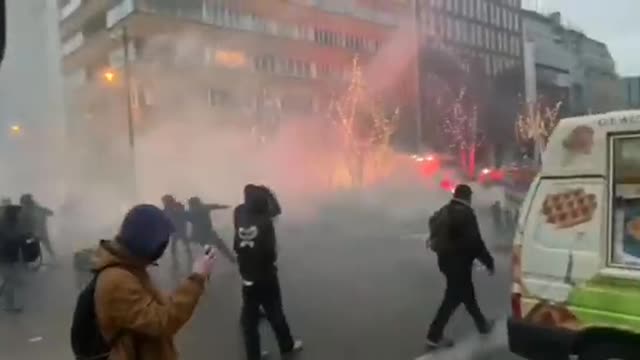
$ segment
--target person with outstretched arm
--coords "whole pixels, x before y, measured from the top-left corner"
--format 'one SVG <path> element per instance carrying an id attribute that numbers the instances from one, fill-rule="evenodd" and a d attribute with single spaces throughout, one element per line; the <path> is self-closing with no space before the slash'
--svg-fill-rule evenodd
<path id="1" fill-rule="evenodd" d="M 187 257 L 188 264 L 191 265 L 193 260 L 193 256 L 189 240 L 187 234 L 187 214 L 184 205 L 175 199 L 173 195 L 167 194 L 162 197 L 163 209 L 164 213 L 171 221 L 176 231 L 172 234 L 170 248 L 174 266 L 178 264 L 177 243 L 181 242 L 184 246 Z"/>
<path id="2" fill-rule="evenodd" d="M 218 204 L 206 204 L 198 197 L 193 197 L 188 200 L 189 210 L 186 212 L 188 221 L 192 224 L 191 241 L 195 242 L 202 245 L 214 245 L 226 259 L 234 265 L 236 261 L 234 254 L 213 227 L 211 219 L 211 212 L 215 210 L 220 210 L 227 209 L 231 206 Z"/>
<path id="3" fill-rule="evenodd" d="M 282 212 L 273 193 L 267 187 L 248 184 L 244 190 L 245 201 L 234 209 L 234 248 L 238 257 L 239 270 L 242 278 L 242 293 L 243 301 L 241 319 L 246 352 L 248 360 L 259 360 L 264 354 L 261 349 L 259 326 L 262 310 L 275 333 L 279 346 L 280 352 L 284 355 L 289 355 L 301 351 L 303 346 L 302 341 L 293 338 L 283 310 L 282 299 L 276 264 L 277 258 L 275 229 L 272 220 Z"/>
<path id="4" fill-rule="evenodd" d="M 472 190 L 468 185 L 462 184 L 455 188 L 453 199 L 435 214 L 430 221 L 430 225 L 435 223 L 442 229 L 431 229 L 438 232 L 438 237 L 433 240 L 437 244 L 432 244 L 432 248 L 437 254 L 439 268 L 446 280 L 446 288 L 443 300 L 429 329 L 426 341 L 427 348 L 431 349 L 450 347 L 454 345 L 452 341 L 443 337 L 444 330 L 450 318 L 458 307 L 463 304 L 473 319 L 479 332 L 483 334 L 489 333 L 492 329 L 493 323 L 487 320 L 480 309 L 476 298 L 472 276 L 473 267 L 475 260 L 479 260 L 488 270 L 490 274 L 494 274 L 494 260 L 483 241 L 476 216 L 471 206 Z"/>

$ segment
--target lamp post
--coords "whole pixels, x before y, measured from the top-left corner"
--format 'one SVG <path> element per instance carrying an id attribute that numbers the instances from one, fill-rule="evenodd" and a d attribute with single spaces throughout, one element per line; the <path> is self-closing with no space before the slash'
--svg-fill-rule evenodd
<path id="1" fill-rule="evenodd" d="M 129 48 L 129 36 L 127 28 L 123 27 L 119 32 L 112 34 L 112 38 L 121 41 L 123 48 L 123 84 L 125 89 L 126 103 L 126 114 L 128 134 L 128 143 L 131 167 L 130 176 L 131 174 L 131 196 L 135 199 L 137 192 L 136 161 L 134 116 L 132 100 L 132 79 Z M 116 73 L 111 70 L 106 70 L 103 75 L 104 79 L 109 83 L 113 83 L 116 79 Z"/>
<path id="2" fill-rule="evenodd" d="M 423 129 L 422 118 L 423 112 L 422 103 L 423 97 L 422 99 L 421 73 L 421 48 L 419 24 L 420 12 L 420 7 L 419 0 L 413 0 L 413 7 L 414 15 L 413 30 L 415 38 L 415 55 L 416 63 L 415 67 L 416 91 L 415 123 L 416 129 L 416 151 L 419 156 L 422 156 L 423 140 Z"/>

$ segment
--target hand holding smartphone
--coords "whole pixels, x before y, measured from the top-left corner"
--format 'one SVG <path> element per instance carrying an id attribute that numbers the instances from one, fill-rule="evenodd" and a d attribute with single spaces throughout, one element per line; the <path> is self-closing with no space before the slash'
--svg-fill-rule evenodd
<path id="1" fill-rule="evenodd" d="M 213 246 L 207 245 L 205 248 L 205 254 L 194 262 L 193 267 L 193 272 L 204 276 L 209 278 L 214 266 L 215 262 L 216 254 L 216 250 Z"/>

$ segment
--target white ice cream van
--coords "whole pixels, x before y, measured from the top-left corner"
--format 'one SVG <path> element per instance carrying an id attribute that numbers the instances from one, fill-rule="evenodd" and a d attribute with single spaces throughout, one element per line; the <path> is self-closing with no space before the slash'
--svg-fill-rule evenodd
<path id="1" fill-rule="evenodd" d="M 640 111 L 624 111 L 561 120 L 549 140 L 541 170 L 531 186 L 521 208 L 513 253 L 512 315 L 508 322 L 509 344 L 512 352 L 529 359 L 640 360 Z"/>

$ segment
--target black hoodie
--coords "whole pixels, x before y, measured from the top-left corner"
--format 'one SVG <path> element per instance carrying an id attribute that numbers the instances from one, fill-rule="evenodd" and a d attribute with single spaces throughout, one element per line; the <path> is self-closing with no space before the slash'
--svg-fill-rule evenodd
<path id="1" fill-rule="evenodd" d="M 234 209 L 234 249 L 238 256 L 239 270 L 244 282 L 248 285 L 275 275 L 277 255 L 276 250 L 276 236 L 272 218 L 280 214 L 280 207 L 273 193 L 268 188 L 249 184 L 245 187 L 244 192 L 245 202 Z"/>

